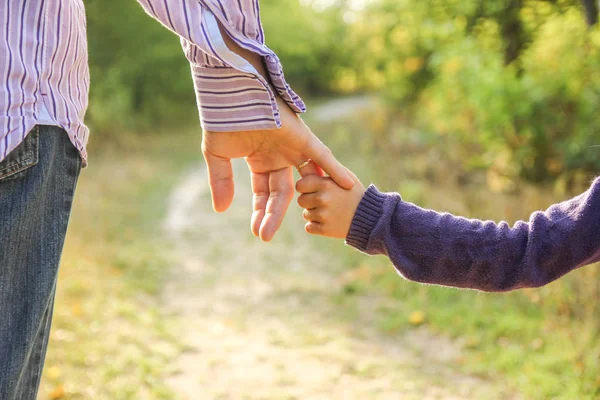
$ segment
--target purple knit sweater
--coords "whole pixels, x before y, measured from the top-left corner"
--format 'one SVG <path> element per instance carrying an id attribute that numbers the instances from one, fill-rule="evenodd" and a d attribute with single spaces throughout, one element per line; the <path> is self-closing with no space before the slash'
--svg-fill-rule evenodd
<path id="1" fill-rule="evenodd" d="M 384 254 L 389 257 L 400 274 L 406 278 L 418 282 L 495 292 L 508 291 L 522 288 L 543 286 L 579 267 L 600 261 L 600 178 L 596 178 L 588 191 L 568 201 L 554 205 L 544 212 L 534 212 L 528 222 L 519 221 L 512 228 L 505 222 L 498 223 L 468 219 L 424 209 L 402 200 L 398 193 L 380 193 L 374 185 L 368 188 L 356 211 L 346 242 L 369 255 Z"/>

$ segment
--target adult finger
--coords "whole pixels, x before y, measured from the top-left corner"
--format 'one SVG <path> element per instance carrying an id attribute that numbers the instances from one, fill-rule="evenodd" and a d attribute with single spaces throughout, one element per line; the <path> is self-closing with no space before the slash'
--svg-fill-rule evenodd
<path id="1" fill-rule="evenodd" d="M 325 173 L 321 167 L 315 162 L 311 160 L 311 162 L 307 165 L 300 169 L 298 171 L 301 177 L 303 177 L 311 175 L 321 176 L 321 177 L 325 176 Z M 308 156 L 307 159 L 309 159 Z"/>
<path id="2" fill-rule="evenodd" d="M 269 177 L 269 197 L 267 202 L 265 215 L 260 226 L 259 235 L 263 241 L 268 242 L 272 239 L 279 228 L 294 194 L 293 175 L 293 171 L 291 167 L 287 167 L 279 170 L 270 172 Z"/>
<path id="3" fill-rule="evenodd" d="M 312 209 L 317 207 L 323 203 L 320 200 L 320 195 L 316 193 L 310 193 L 306 194 L 302 194 L 302 195 L 298 197 L 297 201 L 299 206 L 302 208 L 308 209 Z"/>
<path id="4" fill-rule="evenodd" d="M 205 150 L 203 152 L 206 161 L 213 207 L 214 211 L 219 213 L 227 210 L 231 204 L 234 194 L 234 184 L 232 167 L 230 159 L 216 156 Z"/>
<path id="5" fill-rule="evenodd" d="M 351 169 L 346 168 L 346 169 L 348 173 L 354 181 L 355 183 L 362 184 L 360 180 L 355 173 L 350 170 Z"/>
<path id="6" fill-rule="evenodd" d="M 269 173 L 259 173 L 251 172 L 251 181 L 253 196 L 253 211 L 251 219 L 251 230 L 254 235 L 258 237 L 259 235 L 260 227 L 265 216 L 267 204 L 269 197 Z"/>
<path id="7" fill-rule="evenodd" d="M 308 148 L 303 152 L 321 168 L 341 187 L 350 190 L 354 185 L 354 181 L 348 173 L 347 169 L 337 160 L 329 148 L 322 143 L 314 134 L 308 141 Z"/>

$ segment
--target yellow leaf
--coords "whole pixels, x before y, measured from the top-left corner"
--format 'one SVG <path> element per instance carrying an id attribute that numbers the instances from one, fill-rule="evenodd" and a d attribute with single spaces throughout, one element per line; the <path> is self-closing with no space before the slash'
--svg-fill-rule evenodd
<path id="1" fill-rule="evenodd" d="M 410 314 L 409 319 L 410 324 L 416 326 L 420 325 L 424 323 L 426 319 L 426 314 L 422 311 L 415 311 Z"/>
<path id="2" fill-rule="evenodd" d="M 51 400 L 58 400 L 64 398 L 65 394 L 65 391 L 63 385 L 59 385 L 54 388 L 54 389 L 50 394 L 50 396 L 49 396 Z"/>
<path id="3" fill-rule="evenodd" d="M 357 281 L 361 281 L 365 282 L 370 280 L 372 273 L 371 268 L 363 265 L 353 269 L 348 270 L 341 274 L 340 279 L 341 283 L 346 284 L 352 283 Z"/>
<path id="4" fill-rule="evenodd" d="M 401 47 L 407 45 L 411 40 L 411 35 L 409 31 L 405 28 L 401 26 L 398 26 L 391 32 L 390 37 L 391 41 L 394 45 L 394 47 Z"/>
<path id="5" fill-rule="evenodd" d="M 77 316 L 81 316 L 83 313 L 83 309 L 80 303 L 79 302 L 75 302 L 77 303 L 72 304 L 71 309 L 72 314 L 77 317 Z"/>
<path id="6" fill-rule="evenodd" d="M 60 377 L 62 373 L 61 369 L 57 366 L 51 366 L 53 367 L 49 367 L 47 371 L 47 374 L 50 379 L 56 379 Z"/>
<path id="7" fill-rule="evenodd" d="M 453 76 L 454 75 L 460 71 L 463 65 L 463 60 L 459 57 L 455 57 L 446 61 L 442 66 L 444 74 Z"/>
<path id="8" fill-rule="evenodd" d="M 509 178 L 503 175 L 497 171 L 493 169 L 489 169 L 486 175 L 486 179 L 487 185 L 490 190 L 495 193 L 510 192 L 514 187 L 514 182 Z"/>
<path id="9" fill-rule="evenodd" d="M 556 157 L 554 158 L 548 159 L 546 162 L 546 167 L 550 173 L 557 174 L 563 170 L 564 166 L 562 160 Z"/>
<path id="10" fill-rule="evenodd" d="M 424 59 L 419 57 L 411 57 L 406 59 L 404 63 L 404 67 L 407 72 L 412 73 L 418 71 L 422 69 L 424 65 Z"/>

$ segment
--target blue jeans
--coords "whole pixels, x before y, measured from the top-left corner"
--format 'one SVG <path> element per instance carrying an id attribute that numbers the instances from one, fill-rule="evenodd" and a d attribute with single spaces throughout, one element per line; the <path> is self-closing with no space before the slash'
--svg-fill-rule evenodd
<path id="1" fill-rule="evenodd" d="M 66 233 L 75 188 L 81 165 L 80 157 L 63 129 L 50 126 L 36 126 L 28 135 L 24 142 L 0 163 L 0 400 L 32 400 L 36 398 L 45 357 L 51 322 L 59 261 Z"/>

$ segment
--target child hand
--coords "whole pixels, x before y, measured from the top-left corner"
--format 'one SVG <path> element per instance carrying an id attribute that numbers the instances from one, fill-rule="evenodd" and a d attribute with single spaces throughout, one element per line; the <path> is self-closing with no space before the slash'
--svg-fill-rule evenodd
<path id="1" fill-rule="evenodd" d="M 304 209 L 303 216 L 308 222 L 305 227 L 307 233 L 337 238 L 346 238 L 349 231 L 356 210 L 365 191 L 364 187 L 356 176 L 350 172 L 355 182 L 354 188 L 347 190 L 340 187 L 330 178 L 314 175 L 308 175 L 300 179 L 296 184 L 296 190 L 302 194 L 298 199 L 298 204 Z"/>

